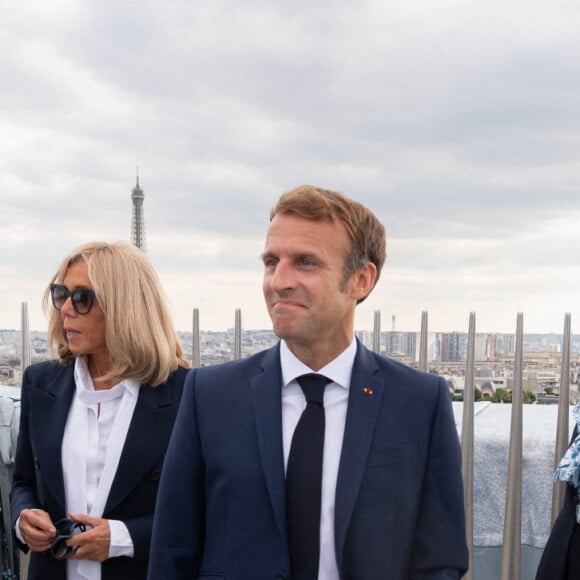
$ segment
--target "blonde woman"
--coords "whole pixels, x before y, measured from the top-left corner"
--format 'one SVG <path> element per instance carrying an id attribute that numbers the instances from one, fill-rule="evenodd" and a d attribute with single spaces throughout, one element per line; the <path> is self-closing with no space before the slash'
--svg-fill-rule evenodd
<path id="1" fill-rule="evenodd" d="M 45 307 L 49 317 L 49 342 L 57 348 L 59 360 L 31 365 L 25 372 L 22 384 L 22 408 L 11 498 L 13 526 L 21 548 L 32 552 L 28 580 L 142 580 L 146 579 L 153 514 L 160 475 L 188 367 L 166 306 L 158 278 L 144 254 L 130 244 L 94 242 L 79 247 L 64 259 L 45 292 Z"/>

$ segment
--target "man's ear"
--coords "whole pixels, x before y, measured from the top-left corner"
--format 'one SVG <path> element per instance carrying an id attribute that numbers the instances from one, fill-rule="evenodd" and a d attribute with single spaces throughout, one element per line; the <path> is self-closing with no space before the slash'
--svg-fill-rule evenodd
<path id="1" fill-rule="evenodd" d="M 377 277 L 377 269 L 374 263 L 369 262 L 364 266 L 359 268 L 353 273 L 350 281 L 351 291 L 351 296 L 358 302 L 366 298 L 373 288 Z"/>

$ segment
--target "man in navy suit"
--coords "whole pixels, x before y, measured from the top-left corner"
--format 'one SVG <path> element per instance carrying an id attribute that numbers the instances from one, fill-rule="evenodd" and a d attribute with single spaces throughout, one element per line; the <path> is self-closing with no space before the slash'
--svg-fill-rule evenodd
<path id="1" fill-rule="evenodd" d="M 264 265 L 263 290 L 274 330 L 281 341 L 273 348 L 241 361 L 190 371 L 163 470 L 154 522 L 149 579 L 309 580 L 293 568 L 287 522 L 294 514 L 287 511 L 285 476 L 294 431 L 307 401 L 296 379 L 312 372 L 325 376 L 329 382 L 324 389 L 325 424 L 316 577 L 320 580 L 458 580 L 467 568 L 460 452 L 448 391 L 444 381 L 371 353 L 354 338 L 354 308 L 373 290 L 385 259 L 385 230 L 370 210 L 340 194 L 304 185 L 283 195 L 273 210 L 262 257 Z"/>

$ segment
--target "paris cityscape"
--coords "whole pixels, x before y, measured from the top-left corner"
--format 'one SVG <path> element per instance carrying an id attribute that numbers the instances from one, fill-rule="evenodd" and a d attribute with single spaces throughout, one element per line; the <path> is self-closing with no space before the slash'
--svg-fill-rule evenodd
<path id="1" fill-rule="evenodd" d="M 547 394 L 550 402 L 549 395 L 557 394 L 559 386 L 563 336 L 556 334 L 526 334 L 524 338 L 524 365 L 523 388 L 537 396 Z M 486 334 L 480 333 L 475 336 L 476 385 L 482 387 L 491 382 L 489 394 L 498 388 L 510 390 L 514 355 L 514 334 Z M 464 374 L 468 343 L 468 334 L 461 332 L 429 332 L 428 337 L 428 370 L 447 376 L 451 391 L 460 394 L 463 388 L 462 378 Z M 200 357 L 201 365 L 219 364 L 235 359 L 235 328 L 224 331 L 201 330 L 199 334 Z M 21 331 L 12 329 L 0 329 L 0 384 L 18 386 L 21 378 Z M 381 332 L 381 353 L 411 366 L 417 366 L 419 359 L 419 332 L 390 331 Z M 272 330 L 243 330 L 241 342 L 241 356 L 246 357 L 268 348 L 278 340 Z M 580 377 L 580 335 L 572 335 L 570 347 L 570 385 L 572 396 L 576 399 Z M 30 359 L 32 363 L 52 358 L 45 331 L 30 331 Z M 187 359 L 192 360 L 193 332 L 178 331 Z M 360 330 L 355 333 L 364 345 L 371 348 L 373 343 L 373 332 L 365 330 Z"/>
<path id="2" fill-rule="evenodd" d="M 194 309 L 194 332 L 178 331 L 186 357 L 202 366 L 217 364 L 252 355 L 273 346 L 278 339 L 272 330 L 243 330 L 241 309 L 236 309 L 235 326 L 225 331 L 199 330 L 199 311 Z M 529 402 L 535 401 L 548 403 L 557 401 L 562 357 L 563 335 L 552 333 L 524 335 L 524 357 L 523 390 L 533 395 Z M 475 384 L 482 396 L 490 398 L 500 389 L 509 393 L 513 385 L 513 365 L 515 349 L 515 335 L 510 333 L 475 333 L 474 358 L 478 365 Z M 23 302 L 21 328 L 27 329 L 24 339 L 20 330 L 0 328 L 0 385 L 19 386 L 23 367 L 29 364 L 53 357 L 48 344 L 46 331 L 28 331 L 28 305 Z M 432 331 L 427 334 L 426 357 L 428 370 L 446 377 L 451 395 L 458 400 L 462 399 L 469 333 Z M 411 366 L 418 366 L 420 355 L 420 332 L 397 330 L 397 320 L 394 314 L 390 321 L 390 331 L 380 331 L 380 344 L 375 347 L 382 354 Z M 144 204 L 145 196 L 139 182 L 139 174 L 137 169 L 136 183 L 131 192 L 131 219 L 130 242 L 146 253 L 147 249 Z M 570 335 L 570 391 L 571 402 L 579 400 L 580 348 L 580 335 Z M 375 331 L 357 330 L 355 335 L 366 346 L 373 348 Z M 375 311 L 375 329 L 380 328 L 380 311 Z M 196 354 L 198 358 L 194 360 L 194 333 L 199 337 Z"/>

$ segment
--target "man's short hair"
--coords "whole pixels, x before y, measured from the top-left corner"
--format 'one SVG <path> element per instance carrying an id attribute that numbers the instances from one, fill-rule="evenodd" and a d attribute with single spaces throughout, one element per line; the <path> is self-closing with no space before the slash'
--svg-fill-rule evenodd
<path id="1" fill-rule="evenodd" d="M 386 234 L 384 226 L 371 211 L 361 204 L 347 197 L 341 193 L 309 185 L 302 185 L 282 195 L 270 213 L 270 221 L 277 215 L 293 214 L 309 220 L 334 222 L 339 219 L 344 225 L 351 242 L 351 249 L 350 254 L 346 256 L 344 267 L 344 281 L 346 282 L 354 272 L 370 262 L 375 265 L 377 272 L 375 284 L 379 279 L 386 257 Z"/>

